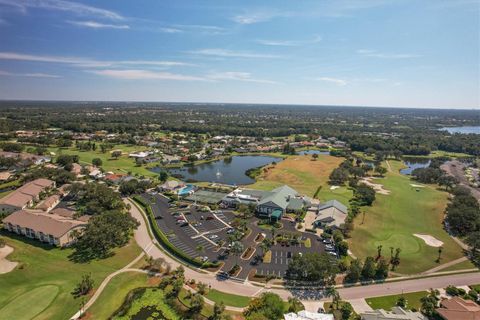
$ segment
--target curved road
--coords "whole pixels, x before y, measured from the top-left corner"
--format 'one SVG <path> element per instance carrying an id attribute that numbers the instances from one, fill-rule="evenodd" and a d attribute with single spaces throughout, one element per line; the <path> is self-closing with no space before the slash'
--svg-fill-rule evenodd
<path id="1" fill-rule="evenodd" d="M 365 286 L 345 287 L 339 287 L 338 291 L 343 300 L 348 300 L 428 290 L 430 288 L 443 288 L 449 285 L 460 286 L 476 284 L 480 284 L 480 272 L 475 272 L 471 273 L 447 275 L 413 279 L 404 278 L 406 280 L 396 281 L 396 279 L 379 284 Z M 273 292 L 286 299 L 292 296 L 298 297 L 304 304 L 308 310 L 316 311 L 327 298 L 322 295 L 322 291 L 317 289 L 296 290 L 290 290 L 283 288 L 272 288 L 255 285 L 247 281 L 242 283 L 229 280 L 219 280 L 214 273 L 209 272 L 202 270 L 185 267 L 185 275 L 186 279 L 194 279 L 198 282 L 202 282 L 216 289 L 227 293 L 253 297 L 267 291 Z M 122 272 L 133 271 L 130 266 L 137 262 L 145 254 L 149 255 L 155 258 L 163 258 L 173 269 L 183 264 L 172 258 L 158 247 L 155 240 L 149 237 L 153 233 L 143 214 L 131 200 L 123 200 L 131 206 L 130 212 L 132 216 L 140 222 L 140 224 L 134 235 L 136 242 L 144 251 L 140 256 L 123 268 L 111 274 L 105 279 L 92 297 L 84 307 L 84 311 L 94 303 L 108 283 L 114 276 Z M 80 311 L 71 318 L 76 320 L 80 313 Z"/>

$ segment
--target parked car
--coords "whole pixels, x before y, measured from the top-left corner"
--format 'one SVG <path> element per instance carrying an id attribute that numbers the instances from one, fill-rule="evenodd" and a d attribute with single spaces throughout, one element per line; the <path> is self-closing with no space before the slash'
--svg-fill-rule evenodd
<path id="1" fill-rule="evenodd" d="M 180 216 L 176 217 L 177 222 L 179 220 L 186 220 L 183 218 L 185 217 Z"/>
<path id="2" fill-rule="evenodd" d="M 174 216 L 179 216 L 180 214 L 180 212 L 175 212 L 171 214 Z"/>
<path id="3" fill-rule="evenodd" d="M 204 262 L 208 261 L 209 258 L 206 256 L 205 256 L 201 258 L 201 261 Z"/>
<path id="4" fill-rule="evenodd" d="M 179 219 L 181 220 L 177 220 L 176 223 L 177 224 L 181 224 L 187 222 L 183 219 Z"/>
<path id="5" fill-rule="evenodd" d="M 184 227 L 189 225 L 189 223 L 185 221 L 181 223 L 180 226 L 180 227 Z"/>
<path id="6" fill-rule="evenodd" d="M 328 254 L 333 255 L 331 256 L 337 257 L 337 254 L 335 252 L 331 251 L 329 251 Z"/>
<path id="7" fill-rule="evenodd" d="M 219 238 L 218 237 L 218 235 L 214 234 L 210 235 L 207 237 L 212 240 L 215 239 Z"/>
<path id="8" fill-rule="evenodd" d="M 335 249 L 336 248 L 332 245 L 326 245 L 325 248 L 325 250 L 330 251 L 334 251 Z"/>
<path id="9" fill-rule="evenodd" d="M 235 229 L 233 228 L 228 228 L 226 232 L 227 234 L 231 234 L 235 232 Z"/>
<path id="10" fill-rule="evenodd" d="M 332 240 L 327 238 L 328 239 L 323 239 L 323 243 L 326 244 L 331 244 L 332 242 Z"/>
<path id="11" fill-rule="evenodd" d="M 195 223 L 194 222 L 193 227 L 197 227 L 202 226 L 202 223 Z"/>
<path id="12" fill-rule="evenodd" d="M 208 216 L 207 215 L 206 220 L 212 220 L 215 218 L 212 216 Z"/>

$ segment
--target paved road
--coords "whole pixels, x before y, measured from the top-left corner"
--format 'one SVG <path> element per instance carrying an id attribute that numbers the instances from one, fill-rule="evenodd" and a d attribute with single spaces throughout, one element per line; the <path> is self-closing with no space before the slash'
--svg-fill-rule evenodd
<path id="1" fill-rule="evenodd" d="M 352 299 L 365 298 L 405 292 L 412 292 L 435 288 L 445 287 L 451 284 L 458 286 L 475 284 L 480 283 L 480 272 L 474 273 L 455 275 L 441 276 L 395 282 L 388 282 L 383 284 L 345 288 L 338 289 L 343 299 Z M 234 294 L 250 296 L 256 296 L 265 291 L 271 291 L 276 293 L 285 299 L 294 295 L 306 300 L 313 298 L 326 300 L 318 290 L 312 290 L 300 291 L 302 290 L 291 291 L 284 289 L 270 289 L 256 286 L 247 282 L 242 283 L 230 281 L 218 280 L 213 273 L 186 268 L 185 273 L 186 277 L 197 281 L 201 281 L 221 291 Z M 152 242 L 147 231 L 148 226 L 146 224 L 142 214 L 135 205 L 132 204 L 131 215 L 141 222 L 138 229 L 135 233 L 135 238 L 138 244 L 143 248 L 151 248 L 149 254 L 155 258 L 160 257 L 164 258 L 174 268 L 181 264 L 177 261 L 172 259 L 156 246 L 152 247 L 150 245 Z"/>
<path id="2" fill-rule="evenodd" d="M 480 190 L 476 188 L 471 187 L 466 177 L 465 176 L 463 169 L 465 168 L 465 164 L 457 160 L 452 160 L 454 161 L 449 161 L 441 165 L 441 169 L 445 171 L 449 174 L 453 176 L 459 181 L 460 185 L 464 186 L 470 190 L 472 195 L 480 202 Z"/>
<path id="3" fill-rule="evenodd" d="M 432 277 L 428 278 L 407 280 L 395 282 L 387 282 L 382 284 L 366 286 L 362 286 L 338 289 L 342 299 L 349 300 L 396 294 L 426 290 L 429 288 L 440 288 L 452 285 L 459 287 L 475 284 L 480 284 L 480 272 L 464 274 Z M 228 280 L 219 280 L 214 273 L 207 272 L 203 270 L 196 270 L 185 267 L 185 275 L 186 279 L 194 279 L 198 282 L 202 282 L 218 290 L 228 293 L 253 297 L 257 296 L 263 292 L 274 292 L 284 299 L 293 296 L 300 298 L 305 305 L 307 309 L 315 311 L 321 305 L 321 301 L 325 301 L 330 300 L 323 296 L 321 291 L 316 289 L 300 290 L 274 289 L 256 286 L 248 282 L 236 282 Z M 107 276 L 81 311 L 72 316 L 71 319 L 76 319 L 96 301 L 112 278 L 121 273 L 126 272 L 146 272 L 138 269 L 131 269 L 131 266 L 140 260 L 146 254 L 156 258 L 162 258 L 173 268 L 182 265 L 157 247 L 150 237 L 149 233 L 150 227 L 146 222 L 142 213 L 131 200 L 124 199 L 125 202 L 131 205 L 130 214 L 141 223 L 133 235 L 137 243 L 144 251 L 136 258 L 123 268 L 116 271 Z"/>

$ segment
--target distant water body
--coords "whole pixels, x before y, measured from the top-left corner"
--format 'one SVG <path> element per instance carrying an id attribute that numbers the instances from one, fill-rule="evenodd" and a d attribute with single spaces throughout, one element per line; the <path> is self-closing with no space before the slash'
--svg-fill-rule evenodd
<path id="1" fill-rule="evenodd" d="M 460 127 L 444 127 L 438 130 L 445 130 L 452 134 L 456 133 L 467 134 L 480 134 L 480 126 L 464 126 Z"/>

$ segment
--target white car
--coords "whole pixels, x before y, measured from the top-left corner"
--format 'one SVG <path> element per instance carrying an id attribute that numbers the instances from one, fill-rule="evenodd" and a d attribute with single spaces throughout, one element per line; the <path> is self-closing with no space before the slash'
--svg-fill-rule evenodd
<path id="1" fill-rule="evenodd" d="M 337 257 L 337 254 L 334 252 L 330 251 L 327 253 L 333 256 Z"/>
<path id="2" fill-rule="evenodd" d="M 218 235 L 214 234 L 210 235 L 207 237 L 212 240 L 218 238 Z"/>
<path id="3" fill-rule="evenodd" d="M 325 250 L 330 251 L 334 251 L 335 249 L 335 247 L 331 245 L 326 245 L 325 248 Z"/>

